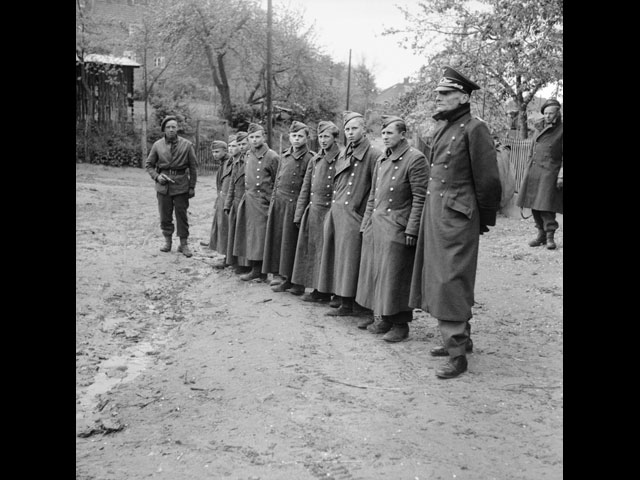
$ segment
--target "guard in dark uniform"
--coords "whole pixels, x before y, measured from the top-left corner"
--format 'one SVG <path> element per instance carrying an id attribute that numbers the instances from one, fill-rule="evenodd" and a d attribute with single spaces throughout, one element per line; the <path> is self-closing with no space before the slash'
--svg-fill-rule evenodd
<path id="1" fill-rule="evenodd" d="M 189 199 L 194 197 L 197 178 L 197 162 L 193 145 L 190 141 L 178 136 L 178 119 L 174 116 L 166 116 L 161 123 L 161 129 L 164 133 L 164 137 L 156 141 L 153 145 L 145 163 L 146 170 L 155 182 L 160 218 L 160 227 L 166 243 L 159 249 L 163 252 L 169 252 L 172 247 L 172 236 L 176 228 L 173 222 L 173 213 L 175 209 L 177 232 L 180 242 L 178 251 L 189 257 L 193 256 L 188 245 L 189 228 L 187 212 L 189 204 Z"/>

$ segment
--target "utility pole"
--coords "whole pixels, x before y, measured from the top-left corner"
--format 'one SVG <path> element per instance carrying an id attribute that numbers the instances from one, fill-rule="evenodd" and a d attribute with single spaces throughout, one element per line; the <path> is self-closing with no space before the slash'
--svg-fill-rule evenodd
<path id="1" fill-rule="evenodd" d="M 266 103 L 267 113 L 266 111 L 267 123 L 266 127 L 267 135 L 267 143 L 271 148 L 272 130 L 272 90 L 271 92 L 272 82 L 272 0 L 268 0 L 267 17 L 267 53 L 266 84 Z"/>
<path id="2" fill-rule="evenodd" d="M 347 85 L 346 106 L 346 110 L 349 110 L 350 87 L 351 66 L 351 50 L 350 48 L 349 53 L 348 72 Z"/>

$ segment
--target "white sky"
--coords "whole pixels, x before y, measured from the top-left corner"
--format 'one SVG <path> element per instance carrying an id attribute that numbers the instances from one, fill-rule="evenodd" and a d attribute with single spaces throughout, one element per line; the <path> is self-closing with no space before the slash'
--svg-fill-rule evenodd
<path id="1" fill-rule="evenodd" d="M 402 81 L 417 72 L 423 63 L 423 59 L 414 55 L 397 44 L 396 36 L 381 36 L 382 31 L 389 27 L 402 26 L 405 18 L 396 6 L 400 4 L 410 9 L 417 4 L 416 0 L 271 0 L 274 11 L 280 6 L 306 10 L 305 23 L 309 26 L 315 23 L 316 42 L 323 52 L 330 55 L 336 62 L 348 63 L 350 48 L 352 67 L 363 62 L 374 74 L 377 86 L 382 90 Z M 267 9 L 267 0 L 261 0 L 264 8 Z"/>

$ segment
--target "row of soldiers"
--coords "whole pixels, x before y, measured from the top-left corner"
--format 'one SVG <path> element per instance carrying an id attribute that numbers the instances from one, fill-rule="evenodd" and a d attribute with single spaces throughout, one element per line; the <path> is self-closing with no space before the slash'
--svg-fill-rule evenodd
<path id="1" fill-rule="evenodd" d="M 339 148 L 339 128 L 330 121 L 320 121 L 316 129 L 320 150 L 317 154 L 308 149 L 309 127 L 295 120 L 289 130 L 290 147 L 280 156 L 266 144 L 263 126 L 253 123 L 224 142 L 213 142 L 213 157 L 221 163 L 217 177 L 218 195 L 208 247 L 225 255 L 218 268 L 233 266 L 243 281 L 271 279 L 272 290 L 300 295 L 303 301 L 329 303 L 331 316 L 360 316 L 358 327 L 381 335 L 386 342 L 407 340 L 414 309 L 421 308 L 437 319 L 444 344 L 431 350 L 431 354 L 450 358 L 435 374 L 441 378 L 453 378 L 467 370 L 467 354 L 473 350 L 470 326 L 480 236 L 495 224 L 501 189 L 493 139 L 486 124 L 470 115 L 470 94 L 480 86 L 448 66 L 436 89 L 436 120 L 442 120 L 433 140 L 429 159 L 407 142 L 405 120 L 396 116 L 383 116 L 381 135 L 385 148 L 383 153 L 368 140 L 363 116 L 356 112 L 344 112 L 342 120 L 346 146 Z M 148 162 L 148 172 L 157 179 L 156 163 Z"/>

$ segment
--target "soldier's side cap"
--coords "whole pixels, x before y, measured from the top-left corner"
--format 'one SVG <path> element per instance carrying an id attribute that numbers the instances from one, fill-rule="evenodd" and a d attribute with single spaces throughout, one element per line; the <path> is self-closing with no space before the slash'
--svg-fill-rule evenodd
<path id="1" fill-rule="evenodd" d="M 437 87 L 435 89 L 436 92 L 443 91 L 450 91 L 457 90 L 467 94 L 469 94 L 474 90 L 480 89 L 481 87 L 471 80 L 466 77 L 462 74 L 449 66 L 445 66 L 443 73 L 443 76 L 440 80 Z"/>
<path id="2" fill-rule="evenodd" d="M 222 149 L 226 150 L 227 148 L 227 143 L 226 143 L 223 141 L 217 140 L 213 140 L 211 148 L 213 149 Z"/>
<path id="3" fill-rule="evenodd" d="M 291 125 L 290 124 L 289 132 L 291 133 L 296 132 L 305 128 L 309 129 L 307 125 L 301 122 L 297 121 L 293 121 Z"/>
<path id="4" fill-rule="evenodd" d="M 173 120 L 177 122 L 178 124 L 178 120 L 176 116 L 170 115 L 164 118 L 161 123 L 161 131 L 164 131 L 166 123 L 169 121 Z"/>
<path id="5" fill-rule="evenodd" d="M 229 135 L 227 143 L 230 144 L 236 142 L 237 142 L 237 135 L 235 134 Z"/>
<path id="6" fill-rule="evenodd" d="M 240 131 L 236 133 L 236 141 L 239 142 L 247 138 L 248 137 L 248 133 L 243 131 Z"/>
<path id="7" fill-rule="evenodd" d="M 317 129 L 317 133 L 320 134 L 324 132 L 325 130 L 330 129 L 330 132 L 333 133 L 339 131 L 338 127 L 332 122 L 323 120 L 318 123 Z"/>
<path id="8" fill-rule="evenodd" d="M 543 114 L 546 107 L 551 106 L 556 106 L 559 108 L 561 108 L 561 104 L 555 99 L 547 99 L 549 100 L 545 101 L 541 107 L 541 108 L 540 112 Z"/>
<path id="9" fill-rule="evenodd" d="M 382 122 L 382 127 L 383 129 L 395 122 L 399 122 L 406 126 L 406 125 L 403 119 L 397 116 L 389 115 L 383 115 L 381 116 Z"/>
<path id="10" fill-rule="evenodd" d="M 346 126 L 347 123 L 355 118 L 365 118 L 361 114 L 356 112 L 350 111 L 347 111 L 343 112 L 343 126 Z"/>
<path id="11" fill-rule="evenodd" d="M 249 128 L 248 126 L 247 133 L 250 134 L 251 134 L 258 131 L 264 131 L 264 127 L 262 125 L 254 123 L 250 123 Z"/>

